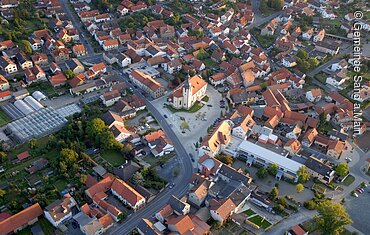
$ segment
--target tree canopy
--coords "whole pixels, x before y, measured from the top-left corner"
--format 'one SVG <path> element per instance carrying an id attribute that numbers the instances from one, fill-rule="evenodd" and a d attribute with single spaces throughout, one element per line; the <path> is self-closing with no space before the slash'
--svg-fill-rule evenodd
<path id="1" fill-rule="evenodd" d="M 327 200 L 327 201 L 322 202 L 318 205 L 317 210 L 319 214 L 316 218 L 317 223 L 321 232 L 321 234 L 333 235 L 337 235 L 342 234 L 345 225 L 353 223 L 352 222 L 349 215 L 346 211 L 344 206 L 338 203 L 336 203 L 332 201 Z"/>
<path id="2" fill-rule="evenodd" d="M 336 166 L 335 170 L 338 175 L 342 177 L 348 174 L 349 170 L 348 164 L 344 163 L 340 163 Z"/>
<path id="3" fill-rule="evenodd" d="M 310 177 L 310 175 L 307 170 L 306 166 L 301 166 L 297 172 L 297 174 L 299 178 L 299 182 L 302 182 L 303 183 L 308 181 Z"/>

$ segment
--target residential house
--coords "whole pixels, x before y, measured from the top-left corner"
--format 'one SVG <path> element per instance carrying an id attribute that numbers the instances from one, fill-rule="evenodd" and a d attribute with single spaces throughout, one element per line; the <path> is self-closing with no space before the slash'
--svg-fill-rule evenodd
<path id="1" fill-rule="evenodd" d="M 315 45 L 315 50 L 317 50 L 317 51 L 332 55 L 334 55 L 338 54 L 340 47 L 339 43 L 335 42 L 331 43 L 324 41 L 318 41 Z"/>
<path id="2" fill-rule="evenodd" d="M 104 51 L 108 51 L 112 50 L 117 49 L 119 45 L 119 41 L 116 39 L 109 39 L 104 41 L 102 46 L 103 46 Z"/>
<path id="3" fill-rule="evenodd" d="M 9 89 L 10 87 L 8 80 L 2 75 L 0 73 L 0 91 L 4 91 Z"/>
<path id="4" fill-rule="evenodd" d="M 49 78 L 49 82 L 51 83 L 53 87 L 58 87 L 66 84 L 67 80 L 66 76 L 62 73 L 60 72 L 54 75 Z"/>
<path id="5" fill-rule="evenodd" d="M 70 196 L 70 194 L 65 194 L 63 198 L 54 202 L 46 207 L 44 211 L 44 215 L 47 220 L 55 227 L 57 227 L 67 221 L 71 219 L 72 219 L 72 208 L 76 206 L 77 204 L 73 197 Z"/>
<path id="6" fill-rule="evenodd" d="M 334 179 L 335 173 L 335 172 L 332 167 L 324 163 L 323 159 L 318 159 L 313 156 L 309 156 L 311 157 L 308 157 L 304 164 L 305 165 L 308 172 L 311 176 L 316 178 L 324 183 L 329 183 Z"/>
<path id="7" fill-rule="evenodd" d="M 208 152 L 211 156 L 215 156 L 217 154 L 226 147 L 229 143 L 231 139 L 231 135 L 232 125 L 230 121 L 223 121 L 215 127 L 207 137 L 205 137 L 199 149 L 198 150 L 198 156 L 202 156 Z"/>
<path id="8" fill-rule="evenodd" d="M 72 50 L 76 57 L 79 57 L 87 55 L 87 52 L 85 46 L 82 44 L 77 44 L 73 46 L 72 49 Z"/>
<path id="9" fill-rule="evenodd" d="M 49 65 L 48 58 L 46 54 L 42 53 L 35 53 L 35 54 L 31 56 L 31 60 L 33 61 L 34 65 L 44 66 Z"/>
<path id="10" fill-rule="evenodd" d="M 289 141 L 284 144 L 284 150 L 285 148 L 289 152 L 291 156 L 294 156 L 301 150 L 302 146 L 300 142 L 298 141 L 300 140 L 294 139 L 290 139 Z"/>
<path id="11" fill-rule="evenodd" d="M 314 102 L 315 103 L 321 100 L 323 93 L 321 89 L 319 88 L 313 88 L 315 89 L 311 89 L 311 90 L 306 92 L 306 97 L 310 102 Z"/>
<path id="12" fill-rule="evenodd" d="M 142 89 L 146 92 L 150 94 L 153 98 L 157 98 L 163 96 L 166 91 L 166 90 L 160 83 L 155 80 L 150 76 L 139 70 L 133 70 L 129 75 L 129 77 L 133 83 L 140 87 Z"/>
<path id="13" fill-rule="evenodd" d="M 36 51 L 41 49 L 44 42 L 43 41 L 41 38 L 33 37 L 29 40 L 29 42 L 31 47 L 33 51 Z"/>
<path id="14" fill-rule="evenodd" d="M 27 68 L 32 68 L 33 66 L 33 62 L 27 58 L 25 54 L 21 53 L 17 53 L 15 57 L 16 57 L 18 63 L 21 67 L 23 70 Z"/>
<path id="15" fill-rule="evenodd" d="M 16 233 L 20 231 L 26 227 L 32 225 L 38 221 L 38 219 L 43 213 L 42 209 L 38 203 L 36 203 L 9 217 L 5 219 L 0 221 L 0 234 L 9 234 Z"/>
<path id="16" fill-rule="evenodd" d="M 67 68 L 73 72 L 75 74 L 79 74 L 84 72 L 85 71 L 84 67 L 80 61 L 76 58 L 74 58 L 67 60 L 65 63 Z"/>
<path id="17" fill-rule="evenodd" d="M 284 57 L 282 61 L 282 65 L 287 68 L 289 68 L 293 67 L 297 65 L 297 60 L 296 58 L 292 56 L 287 56 L 289 57 Z"/>
<path id="18" fill-rule="evenodd" d="M 305 230 L 302 225 L 298 224 L 297 224 L 287 231 L 287 235 L 308 235 L 308 231 Z"/>
<path id="19" fill-rule="evenodd" d="M 145 136 L 145 140 L 147 141 L 149 147 L 150 147 L 152 154 L 156 157 L 171 153 L 174 149 L 173 143 L 166 137 L 162 130 L 158 130 L 160 131 L 153 132 Z"/>
<path id="20" fill-rule="evenodd" d="M 307 147 L 310 147 L 313 143 L 315 139 L 318 134 L 317 130 L 315 128 L 311 128 L 313 129 L 308 130 L 304 136 L 302 140 L 302 144 Z"/>
<path id="21" fill-rule="evenodd" d="M 176 72 L 180 71 L 182 67 L 182 63 L 180 59 L 178 58 L 177 58 L 173 60 L 163 64 L 163 69 L 170 74 L 176 73 Z"/>
<path id="22" fill-rule="evenodd" d="M 143 218 L 143 220 L 142 218 L 137 226 L 137 231 L 138 231 L 140 235 L 158 235 L 161 233 L 157 232 L 157 231 L 152 222 L 151 222 L 147 219 Z"/>
<path id="23" fill-rule="evenodd" d="M 320 30 L 313 38 L 314 43 L 315 42 L 322 41 L 324 39 L 325 35 L 325 29 Z"/>
<path id="24" fill-rule="evenodd" d="M 8 57 L 2 56 L 0 58 L 0 68 L 8 74 L 14 73 L 18 71 L 17 65 L 10 59 Z"/>
<path id="25" fill-rule="evenodd" d="M 2 102 L 8 100 L 12 98 L 12 92 L 10 90 L 6 90 L 4 91 L 0 91 L 0 102 Z"/>
<path id="26" fill-rule="evenodd" d="M 105 106 L 107 107 L 111 106 L 117 102 L 121 97 L 121 96 L 120 92 L 116 90 L 112 90 L 112 91 L 105 92 L 104 94 L 100 96 L 100 98 Z"/>
<path id="27" fill-rule="evenodd" d="M 222 224 L 234 213 L 236 207 L 232 200 L 229 197 L 228 199 L 224 199 L 220 200 L 212 199 L 210 202 L 210 213 L 212 218 Z"/>
<path id="28" fill-rule="evenodd" d="M 24 71 L 24 72 L 26 79 L 27 84 L 32 84 L 30 83 L 38 81 L 42 80 L 46 80 L 46 74 L 42 68 L 40 66 L 36 65 L 35 66 L 29 69 L 30 68 L 26 68 Z"/>

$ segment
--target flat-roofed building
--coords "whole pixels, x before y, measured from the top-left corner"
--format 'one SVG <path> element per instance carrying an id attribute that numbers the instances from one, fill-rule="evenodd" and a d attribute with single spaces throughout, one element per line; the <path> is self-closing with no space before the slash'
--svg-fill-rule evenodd
<path id="1" fill-rule="evenodd" d="M 264 147 L 249 141 L 244 140 L 238 147 L 237 153 L 239 157 L 246 158 L 247 162 L 246 164 L 250 166 L 253 164 L 259 165 L 265 168 L 274 163 L 278 165 L 278 172 L 276 176 L 277 179 L 286 178 L 293 180 L 297 183 L 298 177 L 297 172 L 302 165 L 303 165 L 291 159 L 287 158 L 288 152 L 284 150 L 278 152 Z M 280 149 L 276 145 L 277 150 Z"/>

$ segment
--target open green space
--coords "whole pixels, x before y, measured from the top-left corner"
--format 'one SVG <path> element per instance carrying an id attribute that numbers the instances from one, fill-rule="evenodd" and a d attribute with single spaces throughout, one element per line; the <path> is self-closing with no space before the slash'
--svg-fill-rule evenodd
<path id="1" fill-rule="evenodd" d="M 54 185 L 60 193 L 62 191 L 67 188 L 68 182 L 66 180 L 62 179 L 57 181 L 54 183 Z"/>
<path id="2" fill-rule="evenodd" d="M 202 101 L 207 102 L 209 101 L 209 97 L 208 96 L 204 96 L 202 99 Z"/>
<path id="3" fill-rule="evenodd" d="M 272 224 L 270 223 L 266 220 L 260 216 L 258 215 L 256 216 L 255 216 L 251 218 L 247 219 L 251 222 L 255 224 L 264 229 L 270 226 Z"/>
<path id="4" fill-rule="evenodd" d="M 101 153 L 101 157 L 111 164 L 113 166 L 119 166 L 123 164 L 124 164 L 125 160 L 122 154 L 117 151 L 113 150 L 109 150 Z"/>
<path id="5" fill-rule="evenodd" d="M 167 154 L 161 157 L 155 157 L 151 154 L 144 157 L 143 156 L 143 160 L 151 165 L 151 167 L 153 167 L 157 166 L 166 162 L 176 154 L 174 153 L 169 153 L 171 154 Z"/>
<path id="6" fill-rule="evenodd" d="M 170 110 L 173 113 L 179 112 L 183 112 L 194 113 L 200 110 L 203 106 L 203 104 L 198 101 L 196 101 L 194 105 L 188 110 L 184 109 L 176 109 L 169 105 L 166 105 L 166 108 Z"/>
<path id="7" fill-rule="evenodd" d="M 321 82 L 321 83 L 326 84 L 326 80 L 327 76 L 323 73 L 320 73 L 316 75 L 315 74 L 315 78 Z"/>
<path id="8" fill-rule="evenodd" d="M 51 223 L 46 219 L 45 218 L 41 218 L 38 223 L 39 223 L 42 229 L 45 234 L 46 235 L 54 235 L 55 233 L 55 229 Z"/>
<path id="9" fill-rule="evenodd" d="M 42 82 L 33 83 L 27 87 L 27 89 L 31 95 L 34 91 L 43 91 L 49 98 L 57 95 L 57 93 L 53 86 L 47 81 L 40 81 Z"/>
<path id="10" fill-rule="evenodd" d="M 249 210 L 242 212 L 245 214 L 249 216 L 256 214 L 252 209 L 247 209 Z"/>
<path id="11" fill-rule="evenodd" d="M 0 109 L 0 127 L 6 125 L 10 120 L 3 110 Z"/>
<path id="12" fill-rule="evenodd" d="M 219 65 L 218 64 L 218 63 L 209 58 L 205 59 L 204 58 L 203 63 L 204 63 L 206 67 L 210 68 L 211 67 Z"/>
<path id="13" fill-rule="evenodd" d="M 354 182 L 355 178 L 354 176 L 350 175 L 348 175 L 342 183 L 343 185 L 348 186 L 352 184 Z"/>

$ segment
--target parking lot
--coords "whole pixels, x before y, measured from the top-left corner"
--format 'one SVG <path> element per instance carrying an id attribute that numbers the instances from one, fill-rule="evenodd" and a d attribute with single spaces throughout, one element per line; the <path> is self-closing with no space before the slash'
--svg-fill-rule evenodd
<path id="1" fill-rule="evenodd" d="M 370 204 L 370 186 L 367 187 L 369 188 L 365 188 L 365 192 L 361 194 L 357 193 L 360 197 L 356 198 L 350 195 L 345 204 L 347 211 L 350 215 L 353 222 L 352 226 L 365 234 L 368 234 L 370 230 L 370 223 L 368 222 L 369 218 Z"/>

